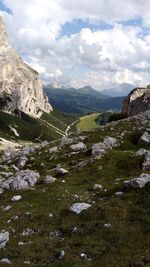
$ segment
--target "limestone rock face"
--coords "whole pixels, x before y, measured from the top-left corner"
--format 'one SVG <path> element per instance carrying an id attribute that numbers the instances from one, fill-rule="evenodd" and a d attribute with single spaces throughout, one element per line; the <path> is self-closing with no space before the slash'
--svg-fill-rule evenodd
<path id="1" fill-rule="evenodd" d="M 140 113 L 150 109 L 150 87 L 148 84 L 147 88 L 136 88 L 130 92 L 130 93 L 125 99 L 123 103 L 123 106 L 122 113 L 126 115 L 131 116 L 136 115 Z"/>
<path id="2" fill-rule="evenodd" d="M 22 111 L 27 114 L 34 117 L 39 117 L 45 112 L 49 113 L 52 109 L 51 105 L 48 102 L 48 98 L 44 95 L 41 81 L 39 80 L 39 76 L 37 72 L 24 62 L 14 49 L 9 46 L 8 41 L 7 35 L 1 16 L 0 19 L 0 99 L 3 99 L 3 103 L 2 110 L 12 113 L 16 110 L 18 111 Z"/>

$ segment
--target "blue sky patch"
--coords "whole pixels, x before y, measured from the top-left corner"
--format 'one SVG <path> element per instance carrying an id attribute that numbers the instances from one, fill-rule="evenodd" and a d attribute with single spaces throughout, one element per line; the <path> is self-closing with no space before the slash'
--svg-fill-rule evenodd
<path id="1" fill-rule="evenodd" d="M 87 28 L 88 28 L 94 31 L 99 30 L 105 30 L 113 28 L 113 26 L 109 24 L 103 23 L 105 22 L 101 22 L 98 24 L 93 24 L 88 21 L 85 21 L 77 19 L 75 20 L 71 21 L 73 22 L 68 22 L 64 25 L 63 25 L 60 33 L 60 37 L 66 35 L 66 36 L 70 36 L 71 34 L 75 34 L 80 32 L 82 29 Z"/>

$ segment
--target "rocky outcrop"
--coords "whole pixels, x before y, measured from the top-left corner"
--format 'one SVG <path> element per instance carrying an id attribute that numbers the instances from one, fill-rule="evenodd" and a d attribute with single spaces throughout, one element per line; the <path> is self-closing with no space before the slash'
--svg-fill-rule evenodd
<path id="1" fill-rule="evenodd" d="M 52 109 L 51 105 L 48 102 L 48 98 L 44 95 L 41 81 L 39 80 L 39 76 L 37 72 L 24 62 L 14 49 L 9 46 L 8 41 L 7 35 L 1 16 L 0 18 L 0 108 L 8 112 L 13 113 L 16 111 L 21 111 L 31 116 L 35 117 L 39 117 L 45 112 L 49 113 Z"/>
<path id="2" fill-rule="evenodd" d="M 131 116 L 135 115 L 150 109 L 150 87 L 149 85 L 145 88 L 136 88 L 130 92 L 130 93 L 125 99 L 123 103 L 123 106 L 122 113 L 126 115 Z"/>

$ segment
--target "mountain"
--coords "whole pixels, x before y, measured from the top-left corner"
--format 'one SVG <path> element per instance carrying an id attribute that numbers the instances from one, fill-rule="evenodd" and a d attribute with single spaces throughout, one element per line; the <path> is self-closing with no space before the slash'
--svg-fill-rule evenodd
<path id="1" fill-rule="evenodd" d="M 47 96 L 43 93 L 42 84 L 40 80 L 37 72 L 24 62 L 14 49 L 9 46 L 7 35 L 3 22 L 2 18 L 0 16 L 0 91 L 1 109 L 8 112 L 12 113 L 21 111 L 31 116 L 35 117 L 41 117 L 44 112 L 48 113 L 52 111 L 52 106 L 48 102 Z"/>
<path id="2" fill-rule="evenodd" d="M 58 89 L 52 88 L 50 89 L 44 86 L 44 90 L 48 97 L 50 102 L 51 102 L 52 106 L 60 111 L 68 113 L 83 114 L 90 112 L 100 111 L 103 110 L 121 110 L 122 106 L 123 97 L 119 97 L 113 98 L 107 97 L 99 92 L 88 86 L 83 88 L 77 89 L 72 88 L 68 89 L 62 89 L 64 88 Z"/>
<path id="3" fill-rule="evenodd" d="M 130 92 L 135 86 L 133 84 L 129 84 L 125 83 L 124 84 L 118 85 L 116 87 L 108 89 L 102 90 L 101 93 L 107 95 L 107 96 L 116 97 L 120 97 L 127 96 Z"/>
<path id="4" fill-rule="evenodd" d="M 102 98 L 107 98 L 110 96 L 105 95 L 98 91 L 94 89 L 90 86 L 87 86 L 77 89 L 80 93 L 87 95 L 95 96 L 104 99 Z"/>
<path id="5" fill-rule="evenodd" d="M 7 34 L 1 16 L 0 19 L 0 143 L 10 144 L 10 142 L 20 142 L 24 141 L 41 142 L 44 140 L 52 141 L 63 137 L 70 124 L 76 120 L 76 117 L 58 112 L 49 104 L 47 96 L 44 94 L 41 81 L 39 80 L 39 76 L 37 72 L 25 63 L 23 61 L 14 49 L 9 46 Z"/>
<path id="6" fill-rule="evenodd" d="M 127 114 L 128 116 L 132 116 L 140 113 L 150 109 L 150 85 L 149 85 L 145 88 L 140 88 L 138 87 L 131 91 L 129 95 L 125 98 L 123 104 L 123 108 L 122 112 L 123 114 Z"/>

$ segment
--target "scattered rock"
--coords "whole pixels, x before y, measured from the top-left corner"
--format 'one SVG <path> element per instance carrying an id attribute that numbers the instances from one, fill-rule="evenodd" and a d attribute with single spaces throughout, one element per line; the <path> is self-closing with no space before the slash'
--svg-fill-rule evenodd
<path id="1" fill-rule="evenodd" d="M 56 153 L 58 151 L 58 147 L 54 146 L 56 147 L 53 147 L 49 149 L 49 153 Z"/>
<path id="2" fill-rule="evenodd" d="M 107 149 L 112 149 L 112 148 L 117 146 L 117 139 L 115 138 L 109 137 L 105 137 L 107 138 L 104 138 L 103 142 L 97 143 L 92 146 L 92 157 L 95 157 L 93 158 L 98 159 L 102 157 L 105 153 Z"/>
<path id="3" fill-rule="evenodd" d="M 29 236 L 35 233 L 34 232 L 32 229 L 28 228 L 27 229 L 23 231 L 22 236 Z"/>
<path id="4" fill-rule="evenodd" d="M 144 132 L 144 133 L 140 138 L 138 142 L 138 143 L 142 145 L 143 143 L 145 145 L 150 144 L 150 136 L 148 132 Z"/>
<path id="5" fill-rule="evenodd" d="M 13 207 L 9 205 L 5 207 L 3 207 L 3 211 L 8 211 Z"/>
<path id="6" fill-rule="evenodd" d="M 4 248 L 6 245 L 6 244 L 9 240 L 9 232 L 5 231 L 2 231 L 0 234 L 0 249 Z"/>
<path id="7" fill-rule="evenodd" d="M 136 156 L 143 156 L 149 151 L 147 150 L 146 150 L 142 148 L 136 152 Z"/>
<path id="8" fill-rule="evenodd" d="M 64 175 L 68 173 L 68 170 L 67 170 L 63 168 L 59 165 L 57 167 L 56 165 L 55 171 L 57 175 Z"/>
<path id="9" fill-rule="evenodd" d="M 119 192 L 115 192 L 116 197 L 117 196 L 120 196 L 124 193 L 120 191 L 121 192 L 117 191 Z"/>
<path id="10" fill-rule="evenodd" d="M 76 140 L 73 138 L 69 138 L 66 136 L 64 136 L 61 141 L 61 145 L 64 146 L 62 145 L 67 145 L 71 144 Z"/>
<path id="11" fill-rule="evenodd" d="M 19 195 L 12 197 L 11 199 L 13 202 L 21 200 L 22 197 Z"/>
<path id="12" fill-rule="evenodd" d="M 49 184 L 55 182 L 56 180 L 56 178 L 52 177 L 54 176 L 49 175 L 45 177 L 44 182 L 45 184 Z"/>
<path id="13" fill-rule="evenodd" d="M 124 183 L 126 187 L 133 188 L 140 188 L 145 187 L 146 184 L 150 182 L 150 174 L 143 173 L 137 178 L 133 178 L 135 179 L 125 181 Z"/>
<path id="14" fill-rule="evenodd" d="M 100 184 L 95 184 L 93 188 L 95 190 L 99 190 L 103 189 L 102 185 Z"/>
<path id="15" fill-rule="evenodd" d="M 58 258 L 60 260 L 62 260 L 63 259 L 65 255 L 65 251 L 63 250 L 59 253 Z"/>
<path id="16" fill-rule="evenodd" d="M 51 239 L 56 238 L 62 238 L 62 232 L 57 230 L 54 231 L 49 233 L 49 236 Z"/>
<path id="17" fill-rule="evenodd" d="M 22 170 L 16 173 L 16 175 L 11 177 L 7 180 L 0 182 L 0 188 L 8 190 L 17 191 L 22 190 L 26 190 L 30 189 L 35 186 L 36 183 L 39 178 L 39 173 L 33 171 L 26 169 L 28 170 Z"/>
<path id="18" fill-rule="evenodd" d="M 70 148 L 75 151 L 81 151 L 86 149 L 86 145 L 82 142 L 80 142 L 77 144 L 71 145 Z"/>
<path id="19" fill-rule="evenodd" d="M 80 214 L 82 211 L 87 209 L 91 207 L 91 205 L 87 203 L 77 203 L 73 204 L 70 208 L 70 210 L 76 213 L 76 214 Z"/>
<path id="20" fill-rule="evenodd" d="M 25 156 L 23 156 L 19 159 L 18 166 L 17 164 L 18 168 L 23 168 L 26 164 L 28 160 L 29 159 Z"/>
<path id="21" fill-rule="evenodd" d="M 89 160 L 86 160 L 82 161 L 77 164 L 76 164 L 74 168 L 76 168 L 80 170 L 81 169 L 87 166 L 88 166 L 91 161 Z"/>
<path id="22" fill-rule="evenodd" d="M 150 151 L 146 152 L 144 156 L 144 160 L 142 164 L 144 170 L 145 169 L 149 169 L 150 167 Z"/>

